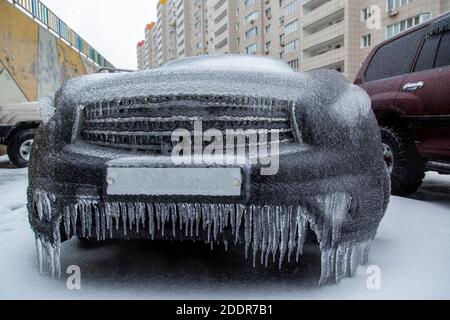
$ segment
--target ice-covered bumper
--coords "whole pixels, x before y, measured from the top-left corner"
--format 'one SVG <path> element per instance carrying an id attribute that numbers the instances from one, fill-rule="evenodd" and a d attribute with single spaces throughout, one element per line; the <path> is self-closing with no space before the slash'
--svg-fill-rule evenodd
<path id="1" fill-rule="evenodd" d="M 124 169 L 128 171 L 138 169 L 217 169 L 217 166 L 175 166 L 169 157 L 139 157 L 125 160 L 118 156 L 102 157 L 87 155 L 85 147 L 79 149 L 72 147 L 57 154 L 37 153 L 32 162 L 33 177 L 29 189 L 29 208 L 31 225 L 37 235 L 42 259 L 47 262 L 52 270 L 58 270 L 56 263 L 61 241 L 74 236 L 99 239 L 183 239 L 204 240 L 208 243 L 243 243 L 247 251 L 252 250 L 255 263 L 260 258 L 262 264 L 279 259 L 280 267 L 284 260 L 301 255 L 308 227 L 314 231 L 319 241 L 323 255 L 323 273 L 321 283 L 336 281 L 344 277 L 353 275 L 358 265 L 366 262 L 369 244 L 375 236 L 378 224 L 384 214 L 389 191 L 386 177 L 377 176 L 347 160 L 348 153 L 329 155 L 322 151 L 295 145 L 282 148 L 279 158 L 279 172 L 272 176 L 262 176 L 260 165 L 230 166 L 239 172 L 240 192 L 232 195 L 207 192 L 203 195 L 199 192 L 195 195 L 154 195 L 144 190 L 133 195 L 122 195 L 108 190 L 111 169 Z M 35 163 L 46 163 L 46 166 L 33 167 Z M 237 190 L 234 183 L 231 190 Z M 341 176 L 335 172 L 345 172 Z"/>

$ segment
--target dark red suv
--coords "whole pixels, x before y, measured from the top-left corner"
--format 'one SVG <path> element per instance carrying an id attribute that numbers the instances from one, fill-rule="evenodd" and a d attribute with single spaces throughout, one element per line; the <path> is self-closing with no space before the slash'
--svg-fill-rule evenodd
<path id="1" fill-rule="evenodd" d="M 445 174 L 450 174 L 450 13 L 446 14 L 388 40 L 376 47 L 368 57 L 359 72 L 355 82 L 367 91 L 371 97 L 374 110 L 380 125 L 385 149 L 385 158 L 392 177 L 392 194 L 403 196 L 416 192 L 423 180 L 425 171 L 435 171 Z"/>

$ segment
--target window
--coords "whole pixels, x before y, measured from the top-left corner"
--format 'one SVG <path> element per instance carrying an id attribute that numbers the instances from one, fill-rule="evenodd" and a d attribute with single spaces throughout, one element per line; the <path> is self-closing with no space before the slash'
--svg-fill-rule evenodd
<path id="1" fill-rule="evenodd" d="M 254 12 L 248 15 L 245 19 L 245 23 L 248 24 L 254 23 L 259 17 L 259 13 L 258 11 L 254 11 Z"/>
<path id="2" fill-rule="evenodd" d="M 447 31 L 447 32 L 443 34 L 439 47 L 436 58 L 435 67 L 437 68 L 441 67 L 448 66 L 450 65 L 450 31 Z"/>
<path id="3" fill-rule="evenodd" d="M 395 36 L 422 23 L 427 21 L 431 19 L 431 14 L 429 13 L 426 13 L 419 15 L 399 22 L 388 26 L 387 25 L 386 38 L 390 38 Z"/>
<path id="4" fill-rule="evenodd" d="M 286 44 L 284 52 L 286 54 L 288 54 L 295 51 L 296 50 L 300 47 L 300 42 L 297 38 L 297 40 L 292 41 Z"/>
<path id="5" fill-rule="evenodd" d="M 246 54 L 249 55 L 255 55 L 257 52 L 259 45 L 258 47 L 258 43 L 255 43 L 251 45 L 246 48 Z"/>
<path id="6" fill-rule="evenodd" d="M 265 49 L 268 50 L 271 48 L 271 41 L 269 41 L 265 43 Z"/>
<path id="7" fill-rule="evenodd" d="M 288 63 L 291 68 L 295 70 L 298 70 L 299 68 L 299 59 L 294 59 L 296 60 L 289 61 Z"/>
<path id="8" fill-rule="evenodd" d="M 388 0 L 388 10 L 393 10 L 400 7 L 404 5 L 406 5 L 415 1 L 416 0 Z"/>
<path id="9" fill-rule="evenodd" d="M 398 76 L 409 72 L 418 47 L 423 38 L 425 30 L 423 28 L 400 38 L 385 45 L 378 50 L 372 59 L 366 71 L 365 78 L 367 81 L 371 81 Z"/>
<path id="10" fill-rule="evenodd" d="M 245 7 L 248 8 L 248 7 L 256 4 L 258 0 L 245 0 Z"/>
<path id="11" fill-rule="evenodd" d="M 265 33 L 267 34 L 271 32 L 271 25 L 267 25 L 265 28 Z"/>
<path id="12" fill-rule="evenodd" d="M 367 48 L 371 46 L 371 34 L 367 34 L 367 35 L 362 36 L 361 41 L 361 48 Z"/>
<path id="13" fill-rule="evenodd" d="M 362 9 L 361 12 L 361 22 L 367 21 L 371 16 L 371 11 L 369 7 Z"/>
<path id="14" fill-rule="evenodd" d="M 441 36 L 440 34 L 438 35 L 431 36 L 426 39 L 419 56 L 414 71 L 417 72 L 432 69 L 434 66 L 435 59 Z"/>
<path id="15" fill-rule="evenodd" d="M 245 33 L 246 39 L 249 39 L 253 38 L 258 35 L 258 27 L 255 27 L 251 29 Z"/>
<path id="16" fill-rule="evenodd" d="M 299 0 L 295 0 L 291 2 L 284 8 L 284 15 L 287 16 L 292 14 L 296 11 L 298 10 L 299 6 Z"/>
<path id="17" fill-rule="evenodd" d="M 285 35 L 287 35 L 297 31 L 298 29 L 298 20 L 296 20 L 290 23 L 285 26 L 284 31 Z"/>

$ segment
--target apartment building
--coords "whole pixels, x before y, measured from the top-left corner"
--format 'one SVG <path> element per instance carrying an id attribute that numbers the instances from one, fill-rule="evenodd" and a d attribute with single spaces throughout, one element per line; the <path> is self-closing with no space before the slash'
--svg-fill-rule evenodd
<path id="1" fill-rule="evenodd" d="M 211 32 L 210 37 L 210 53 L 219 54 L 235 54 L 239 52 L 238 41 L 238 1 L 234 0 L 208 0 L 209 4 L 210 18 L 210 28 Z"/>
<path id="2" fill-rule="evenodd" d="M 155 37 L 156 33 L 154 32 L 155 30 L 155 22 L 150 22 L 152 23 L 147 24 L 145 29 L 145 33 L 144 56 L 144 61 L 145 69 L 151 69 L 156 67 L 157 65 L 157 57 L 155 47 L 155 42 L 156 38 Z"/>
<path id="3" fill-rule="evenodd" d="M 145 41 L 141 41 L 139 42 L 138 42 L 136 47 L 137 51 L 137 64 L 138 70 L 144 70 L 145 68 L 145 50 L 144 52 Z"/>
<path id="4" fill-rule="evenodd" d="M 210 22 L 208 12 L 208 0 L 190 0 L 193 2 L 192 15 L 192 23 L 192 55 L 204 55 L 209 53 L 209 38 L 208 40 Z"/>
<path id="5" fill-rule="evenodd" d="M 157 54 L 157 67 L 176 58 L 205 54 L 247 54 L 264 55 L 283 60 L 296 70 L 305 71 L 321 68 L 333 69 L 343 73 L 352 81 L 355 77 L 362 63 L 372 48 L 386 39 L 450 10 L 450 0 L 161 0 L 158 6 L 158 21 L 156 25 L 156 38 L 154 50 Z"/>
<path id="6" fill-rule="evenodd" d="M 244 54 L 249 54 L 266 55 L 275 58 L 281 59 L 290 64 L 292 68 L 298 70 L 299 66 L 300 36 L 301 36 L 300 27 L 301 22 L 300 15 L 300 0 L 244 0 L 239 2 L 238 13 L 238 31 L 239 53 Z"/>

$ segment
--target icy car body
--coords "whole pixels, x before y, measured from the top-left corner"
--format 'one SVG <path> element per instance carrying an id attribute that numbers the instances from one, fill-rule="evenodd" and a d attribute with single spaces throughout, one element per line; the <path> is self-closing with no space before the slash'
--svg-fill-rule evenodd
<path id="1" fill-rule="evenodd" d="M 322 285 L 355 275 L 358 265 L 367 263 L 370 246 L 387 207 L 390 191 L 389 179 L 383 159 L 380 134 L 366 92 L 349 83 L 340 73 L 324 70 L 301 74 L 294 72 L 281 62 L 261 57 L 211 56 L 184 60 L 156 70 L 127 74 L 92 75 L 70 80 L 54 97 L 55 115 L 38 131 L 30 166 L 29 207 L 30 224 L 35 233 L 41 270 L 47 268 L 54 274 L 60 273 L 61 242 L 74 236 L 97 239 L 182 239 L 203 240 L 208 243 L 243 244 L 247 252 L 252 251 L 255 263 L 282 262 L 300 257 L 308 228 L 316 234 L 322 254 Z M 202 120 L 203 129 L 260 129 L 279 130 L 279 169 L 275 175 L 261 175 L 261 165 L 176 165 L 171 161 L 169 132 L 181 128 L 191 131 L 194 120 Z M 171 186 L 174 192 L 156 192 L 154 184 L 168 187 L 163 175 L 174 169 L 188 170 L 200 169 L 209 174 L 208 184 L 221 180 L 221 171 L 207 171 L 229 168 L 235 193 L 222 193 L 223 187 L 206 189 L 192 184 L 192 194 L 187 191 L 176 193 L 177 186 Z M 145 180 L 139 181 L 146 170 L 158 170 L 159 181 L 146 181 L 153 186 L 147 190 Z M 112 189 L 118 174 L 122 170 L 121 184 Z"/>

